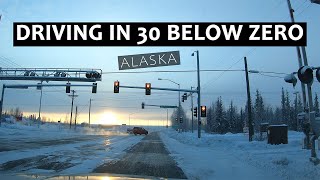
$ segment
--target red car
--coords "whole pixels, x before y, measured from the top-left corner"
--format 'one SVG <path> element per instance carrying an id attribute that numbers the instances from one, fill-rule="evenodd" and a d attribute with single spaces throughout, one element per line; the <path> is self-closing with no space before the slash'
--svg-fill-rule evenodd
<path id="1" fill-rule="evenodd" d="M 147 135 L 148 133 L 148 131 L 141 127 L 134 127 L 133 130 L 133 134 L 138 135 L 136 134 L 142 135 L 143 134 Z"/>

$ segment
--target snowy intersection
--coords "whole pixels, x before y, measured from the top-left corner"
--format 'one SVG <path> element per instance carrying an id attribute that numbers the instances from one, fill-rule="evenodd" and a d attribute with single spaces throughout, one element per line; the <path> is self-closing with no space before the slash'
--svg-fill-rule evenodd
<path id="1" fill-rule="evenodd" d="M 310 151 L 302 148 L 301 144 L 304 134 L 296 132 L 289 132 L 289 144 L 283 145 L 270 145 L 263 141 L 248 142 L 248 136 L 244 134 L 228 134 L 222 135 L 202 133 L 201 139 L 197 139 L 197 133 L 192 133 L 188 132 L 178 133 L 172 129 L 160 128 L 149 128 L 150 131 L 159 131 L 160 139 L 152 143 L 160 141 L 164 144 L 169 154 L 186 175 L 188 179 L 243 179 L 248 180 L 263 179 L 280 179 L 315 180 L 320 178 L 320 166 L 315 166 L 309 162 Z M 41 125 L 40 127 L 15 124 L 7 124 L 0 127 L 0 176 L 17 174 L 38 175 L 48 177 L 54 177 L 58 175 L 76 175 L 91 174 L 95 168 L 100 166 L 109 162 L 117 162 L 126 157 L 135 158 L 130 156 L 130 149 L 138 145 L 145 142 L 142 136 L 129 135 L 125 133 L 125 128 L 119 128 L 104 130 L 96 128 L 91 129 L 79 127 L 76 131 L 48 124 Z M 141 154 L 141 157 L 147 158 L 146 154 Z M 136 163 L 141 163 L 139 159 Z"/>

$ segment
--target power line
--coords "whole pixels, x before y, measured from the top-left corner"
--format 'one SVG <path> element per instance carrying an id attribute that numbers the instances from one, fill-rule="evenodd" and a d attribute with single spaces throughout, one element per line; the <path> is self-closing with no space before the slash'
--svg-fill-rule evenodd
<path id="1" fill-rule="evenodd" d="M 102 72 L 102 74 L 133 74 L 150 73 L 179 73 L 196 72 L 198 71 L 196 70 L 168 70 L 166 71 L 139 71 L 129 72 L 131 71 L 119 72 L 114 71 L 112 72 Z M 241 72 L 245 70 L 239 69 L 207 69 L 205 70 L 199 70 L 202 72 L 220 72 L 224 71 L 237 72 Z"/>

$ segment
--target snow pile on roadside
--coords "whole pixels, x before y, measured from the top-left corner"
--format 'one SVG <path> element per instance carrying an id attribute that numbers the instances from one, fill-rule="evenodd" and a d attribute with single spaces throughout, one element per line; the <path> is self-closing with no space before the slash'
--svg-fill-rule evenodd
<path id="1" fill-rule="evenodd" d="M 189 178 L 209 179 L 208 177 L 212 178 L 235 179 L 244 179 L 257 178 L 268 179 L 267 177 L 286 179 L 318 179 L 320 176 L 320 168 L 309 162 L 310 151 L 302 149 L 302 144 L 303 133 L 295 132 L 289 132 L 289 143 L 285 145 L 270 145 L 263 141 L 258 141 L 248 142 L 248 136 L 243 134 L 227 134 L 223 135 L 202 133 L 201 139 L 197 138 L 197 132 L 193 133 L 178 133 L 171 129 L 160 133 L 168 149 Z M 248 172 L 248 174 L 243 173 Z"/>

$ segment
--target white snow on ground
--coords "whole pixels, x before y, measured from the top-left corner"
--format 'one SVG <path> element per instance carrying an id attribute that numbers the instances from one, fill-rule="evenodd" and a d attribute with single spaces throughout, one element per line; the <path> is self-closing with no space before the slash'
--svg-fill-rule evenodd
<path id="1" fill-rule="evenodd" d="M 128 135 L 122 127 L 118 127 L 105 130 L 105 129 L 81 127 L 77 127 L 76 130 L 56 124 L 47 123 L 42 125 L 38 129 L 37 125 L 29 125 L 18 123 L 11 124 L 7 123 L 2 123 L 0 130 L 0 140 L 7 144 L 14 146 L 17 150 L 4 151 L 0 152 L 0 164 L 10 161 L 42 155 L 44 155 L 55 160 L 54 161 L 71 163 L 76 165 L 58 172 L 50 170 L 31 168 L 25 168 L 23 173 L 32 174 L 58 175 L 71 174 L 79 174 L 90 173 L 97 166 L 106 162 L 119 158 L 125 154 L 125 150 L 139 142 L 144 136 L 140 136 Z M 20 140 L 23 144 L 27 141 L 37 142 L 38 141 L 52 141 L 71 138 L 84 138 L 86 139 L 65 144 L 53 144 L 49 146 L 45 145 L 38 148 L 20 148 L 14 144 L 16 141 L 18 145 Z M 2 171 L 3 174 L 13 172 L 8 172 Z M 19 173 L 19 171 L 15 171 L 15 173 Z"/>
<path id="2" fill-rule="evenodd" d="M 202 137 L 198 140 L 197 136 L 197 132 L 193 133 L 187 132 L 179 133 L 171 129 L 161 132 L 161 136 L 166 146 L 178 164 L 183 170 L 189 179 L 247 179 L 291 179 L 303 180 L 306 179 L 320 179 L 320 165 L 314 166 L 309 160 L 310 154 L 310 150 L 302 149 L 302 144 L 303 133 L 293 132 L 289 132 L 289 143 L 285 145 L 270 145 L 265 141 L 258 141 L 248 142 L 248 136 L 244 134 L 228 134 L 222 135 L 202 133 Z"/>

